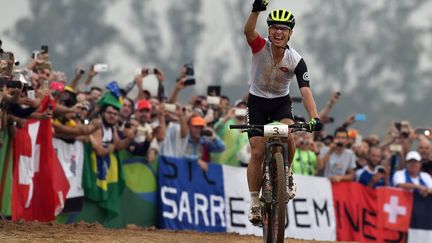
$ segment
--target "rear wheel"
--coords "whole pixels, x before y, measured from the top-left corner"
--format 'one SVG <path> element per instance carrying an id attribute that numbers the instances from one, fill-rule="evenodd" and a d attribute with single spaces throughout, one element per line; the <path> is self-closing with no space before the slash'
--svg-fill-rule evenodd
<path id="1" fill-rule="evenodd" d="M 284 168 L 284 162 L 283 158 L 282 153 L 278 152 L 273 155 L 273 160 L 270 165 L 271 176 L 273 189 L 273 202 L 269 204 L 265 204 L 262 210 L 263 220 L 263 234 L 264 242 L 280 243 L 279 242 L 284 242 L 285 223 L 286 204 L 285 206 L 286 199 L 286 182 L 285 178 L 286 174 Z"/>

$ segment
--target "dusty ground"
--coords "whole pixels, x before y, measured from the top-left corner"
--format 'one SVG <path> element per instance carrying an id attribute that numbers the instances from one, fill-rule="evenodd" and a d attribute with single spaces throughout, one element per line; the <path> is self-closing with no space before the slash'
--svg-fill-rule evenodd
<path id="1" fill-rule="evenodd" d="M 124 229 L 107 229 L 98 224 L 79 223 L 70 225 L 66 225 L 54 223 L 22 222 L 0 221 L 0 242 L 21 242 L 25 241 L 40 242 L 135 242 L 144 242 L 155 243 L 164 242 L 175 243 L 179 242 L 196 243 L 204 243 L 216 242 L 229 243 L 233 242 L 240 243 L 257 243 L 263 241 L 259 237 L 253 236 L 243 236 L 232 233 L 202 233 L 187 231 L 173 231 L 153 229 L 149 228 L 145 229 L 132 225 Z M 288 239 L 284 242 L 295 243 L 303 243 L 312 242 L 316 243 L 318 241 L 312 241 Z"/>

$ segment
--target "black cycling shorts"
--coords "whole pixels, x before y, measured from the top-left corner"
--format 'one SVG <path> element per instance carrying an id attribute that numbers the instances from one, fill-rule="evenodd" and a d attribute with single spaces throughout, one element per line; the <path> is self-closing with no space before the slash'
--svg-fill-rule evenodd
<path id="1" fill-rule="evenodd" d="M 264 125 L 276 121 L 280 121 L 283 119 L 288 118 L 294 121 L 293 113 L 293 109 L 290 96 L 288 95 L 283 97 L 273 98 L 264 98 L 256 96 L 249 94 L 247 105 L 248 107 L 248 115 L 247 120 L 248 124 L 255 125 Z M 249 132 L 249 138 L 256 136 L 262 136 L 254 132 Z"/>

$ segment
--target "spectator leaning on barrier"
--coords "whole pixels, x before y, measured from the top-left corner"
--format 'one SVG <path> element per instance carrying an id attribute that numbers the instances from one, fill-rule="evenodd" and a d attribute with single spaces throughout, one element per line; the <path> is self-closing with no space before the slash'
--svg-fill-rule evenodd
<path id="1" fill-rule="evenodd" d="M 355 175 L 354 171 L 356 158 L 352 150 L 345 148 L 347 141 L 348 137 L 348 133 L 346 129 L 341 127 L 336 129 L 334 139 L 332 143 L 327 147 L 323 147 L 320 152 L 320 156 L 323 161 L 324 165 L 324 176 L 329 178 L 332 182 L 349 181 L 354 180 Z"/>
<path id="2" fill-rule="evenodd" d="M 161 150 L 161 155 L 186 158 L 193 161 L 197 161 L 198 165 L 204 170 L 208 170 L 208 164 L 211 160 L 210 155 L 211 152 L 222 152 L 225 148 L 223 141 L 219 138 L 211 128 L 206 126 L 205 120 L 200 115 L 193 115 L 186 121 L 183 109 L 179 107 L 177 109 L 177 114 L 179 117 L 179 123 L 171 122 L 167 129 L 165 140 L 160 144 Z"/>
<path id="3" fill-rule="evenodd" d="M 380 165 L 382 157 L 382 153 L 380 148 L 375 146 L 371 146 L 367 154 L 367 158 L 368 164 L 361 169 L 356 172 L 356 180 L 360 183 L 366 186 L 371 188 L 375 188 L 379 186 L 390 186 L 389 179 L 389 175 L 387 169 Z"/>
<path id="4" fill-rule="evenodd" d="M 397 171 L 393 176 L 393 182 L 394 186 L 402 188 L 408 190 L 421 193 L 421 195 L 426 196 L 432 193 L 432 180 L 431 176 L 427 173 L 421 171 L 421 159 L 420 154 L 416 151 L 410 151 L 406 156 L 405 161 L 406 165 L 405 169 Z"/>
<path id="5" fill-rule="evenodd" d="M 134 154 L 146 157 L 149 161 L 153 161 L 159 152 L 159 147 L 158 143 L 164 139 L 166 126 L 165 121 L 165 113 L 163 108 L 159 108 L 157 115 L 158 119 L 158 126 L 154 128 L 152 126 L 151 109 L 152 111 L 153 107 L 148 100 L 142 99 L 137 102 L 136 107 L 135 118 L 138 122 L 137 127 L 137 132 L 133 140 L 128 147 L 130 152 Z M 130 125 L 126 126 L 130 128 Z M 132 121 L 129 123 L 132 124 Z"/>
<path id="6" fill-rule="evenodd" d="M 317 157 L 316 153 L 311 148 L 311 144 L 314 142 L 308 133 L 303 133 L 305 134 L 298 135 L 296 141 L 296 149 L 293 160 L 292 169 L 293 173 L 296 174 L 307 175 L 312 176 L 316 175 L 317 171 L 321 170 L 323 166 L 321 158 Z"/>
<path id="7" fill-rule="evenodd" d="M 90 134 L 90 139 L 93 149 L 97 156 L 103 157 L 107 156 L 117 150 L 120 150 L 125 148 L 129 145 L 133 138 L 136 132 L 132 129 L 124 129 L 125 138 L 120 140 L 116 126 L 118 122 L 119 110 L 121 109 L 121 105 L 116 96 L 110 92 L 108 92 L 97 102 L 100 107 L 100 117 L 102 121 L 101 128 L 91 135 Z"/>

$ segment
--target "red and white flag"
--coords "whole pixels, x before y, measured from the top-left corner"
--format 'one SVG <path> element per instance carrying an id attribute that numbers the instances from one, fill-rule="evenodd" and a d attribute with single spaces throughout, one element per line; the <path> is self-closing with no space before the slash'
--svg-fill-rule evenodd
<path id="1" fill-rule="evenodd" d="M 377 192 L 378 212 L 378 228 L 384 228 L 403 232 L 407 232 L 410 226 L 411 215 L 413 202 L 413 196 L 411 192 L 395 188 L 385 187 L 376 188 Z"/>
<path id="2" fill-rule="evenodd" d="M 18 130 L 13 140 L 14 157 L 12 196 L 12 219 L 17 220 L 22 219 L 27 220 L 50 221 L 54 220 L 56 214 L 60 213 L 63 208 L 65 199 L 69 189 L 69 183 L 63 171 L 54 149 L 52 141 L 53 137 L 53 133 L 50 119 L 43 120 L 28 120 L 22 129 Z M 47 96 L 42 100 L 41 105 L 42 111 L 46 110 L 48 105 L 53 103 Z"/>

